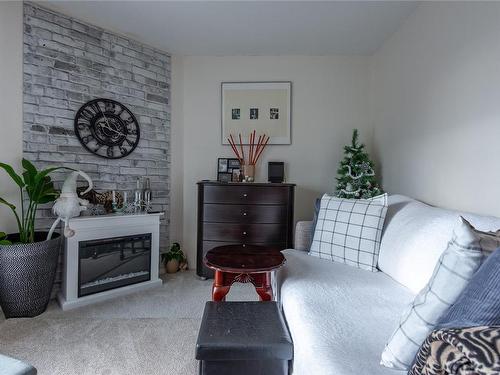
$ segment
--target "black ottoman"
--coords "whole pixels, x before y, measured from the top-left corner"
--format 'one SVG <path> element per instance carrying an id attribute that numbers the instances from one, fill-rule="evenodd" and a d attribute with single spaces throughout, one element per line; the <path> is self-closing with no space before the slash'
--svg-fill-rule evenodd
<path id="1" fill-rule="evenodd" d="M 284 375 L 289 373 L 290 364 L 293 356 L 293 346 L 291 338 L 277 303 L 269 301 L 270 302 L 207 302 L 205 308 L 197 341 L 196 350 L 196 359 L 200 361 L 199 373 L 203 375 Z"/>

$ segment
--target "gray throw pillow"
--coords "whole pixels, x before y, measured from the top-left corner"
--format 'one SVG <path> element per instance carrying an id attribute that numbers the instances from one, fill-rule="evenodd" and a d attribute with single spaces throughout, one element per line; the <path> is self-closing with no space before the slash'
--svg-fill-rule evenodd
<path id="1" fill-rule="evenodd" d="M 473 276 L 471 280 L 452 306 L 441 316 L 438 322 L 437 328 L 459 328 L 479 326 L 495 326 L 500 325 L 500 248 L 487 258 L 487 259 Z"/>

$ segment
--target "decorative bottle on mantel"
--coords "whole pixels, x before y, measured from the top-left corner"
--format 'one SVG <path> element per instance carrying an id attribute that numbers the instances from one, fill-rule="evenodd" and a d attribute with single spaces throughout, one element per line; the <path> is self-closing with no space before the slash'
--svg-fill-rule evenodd
<path id="1" fill-rule="evenodd" d="M 134 193 L 134 204 L 135 212 L 139 212 L 142 210 L 143 202 L 144 202 L 142 185 L 140 177 L 137 177 L 136 184 L 136 189 Z"/>
<path id="2" fill-rule="evenodd" d="M 145 186 L 143 192 L 143 210 L 147 212 L 149 211 L 151 204 L 152 194 L 150 184 L 150 180 L 149 178 L 145 178 Z"/>

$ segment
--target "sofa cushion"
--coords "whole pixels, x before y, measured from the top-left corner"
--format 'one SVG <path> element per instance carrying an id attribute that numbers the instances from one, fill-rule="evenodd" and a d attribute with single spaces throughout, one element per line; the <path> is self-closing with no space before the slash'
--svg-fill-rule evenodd
<path id="1" fill-rule="evenodd" d="M 286 263 L 277 273 L 278 293 L 294 344 L 294 375 L 326 374 L 345 375 L 359 374 L 382 375 L 394 375 L 399 373 L 379 365 L 380 354 L 398 319 L 405 305 L 413 299 L 413 294 L 383 273 L 366 272 L 353 267 L 309 256 L 304 252 L 293 250 L 285 250 Z"/>
<path id="2" fill-rule="evenodd" d="M 389 204 L 380 246 L 378 265 L 379 269 L 415 293 L 419 292 L 427 283 L 440 256 L 446 248 L 458 216 L 463 216 L 477 228 L 484 231 L 497 231 L 500 227 L 500 218 L 476 215 L 432 207 L 423 203 L 401 195 L 391 195 L 388 200 Z"/>
<path id="3" fill-rule="evenodd" d="M 381 234 L 387 208 L 387 194 L 368 199 L 349 199 L 333 197 L 326 194 L 321 198 L 321 204 L 310 252 L 310 255 L 372 271 L 376 271 Z"/>
<path id="4" fill-rule="evenodd" d="M 474 275 L 466 287 L 453 305 L 441 316 L 437 325 L 438 329 L 445 328 L 455 328 L 481 326 L 500 326 L 500 247 L 485 261 Z"/>
<path id="5" fill-rule="evenodd" d="M 457 299 L 481 264 L 486 255 L 492 252 L 499 245 L 500 241 L 489 241 L 490 234 L 477 231 L 463 218 L 459 218 L 447 248 L 440 257 L 428 284 L 423 288 L 403 314 L 396 329 L 382 354 L 381 363 L 388 367 L 400 369 L 408 369 L 425 339 L 435 327 L 440 317 Z"/>

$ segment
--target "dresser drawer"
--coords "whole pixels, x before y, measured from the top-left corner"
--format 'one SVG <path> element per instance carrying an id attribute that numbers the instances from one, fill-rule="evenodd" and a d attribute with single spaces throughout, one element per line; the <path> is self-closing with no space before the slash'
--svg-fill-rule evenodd
<path id="1" fill-rule="evenodd" d="M 243 243 L 277 243 L 286 242 L 286 225 L 280 224 L 253 224 L 219 223 L 203 223 L 203 241 L 217 241 Z"/>
<path id="2" fill-rule="evenodd" d="M 208 241 L 203 241 L 203 246 L 202 244 L 203 252 L 203 257 L 205 256 L 208 251 L 216 247 L 230 245 L 239 245 L 244 248 L 246 244 L 241 244 L 236 242 L 232 242 Z M 255 245 L 264 246 L 269 248 L 273 248 L 281 250 L 283 250 L 287 247 L 285 243 L 248 243 L 248 245 Z"/>
<path id="3" fill-rule="evenodd" d="M 287 207 L 283 205 L 245 205 L 211 204 L 205 204 L 203 207 L 203 222 L 237 223 L 248 224 L 253 223 L 257 224 L 264 223 L 270 223 L 281 224 L 286 222 L 287 212 Z"/>
<path id="4" fill-rule="evenodd" d="M 240 204 L 265 204 L 284 205 L 288 204 L 288 188 L 279 186 L 274 187 L 250 186 L 246 185 L 242 186 L 228 185 L 218 185 L 216 186 L 205 186 L 204 193 L 204 203 Z"/>

